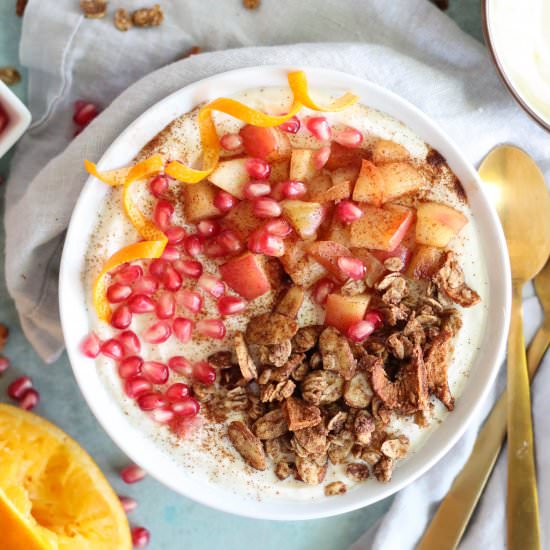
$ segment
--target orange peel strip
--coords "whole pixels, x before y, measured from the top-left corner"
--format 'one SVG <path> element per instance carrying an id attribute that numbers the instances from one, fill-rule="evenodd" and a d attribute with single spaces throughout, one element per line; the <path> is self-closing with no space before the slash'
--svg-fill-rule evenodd
<path id="1" fill-rule="evenodd" d="M 97 170 L 96 164 L 84 159 L 84 165 L 87 172 L 101 181 L 111 186 L 121 186 L 128 182 L 128 180 L 132 181 L 144 178 L 162 171 L 164 166 L 164 160 L 161 155 L 157 154 L 139 162 L 133 166 L 129 166 L 101 172 Z"/>

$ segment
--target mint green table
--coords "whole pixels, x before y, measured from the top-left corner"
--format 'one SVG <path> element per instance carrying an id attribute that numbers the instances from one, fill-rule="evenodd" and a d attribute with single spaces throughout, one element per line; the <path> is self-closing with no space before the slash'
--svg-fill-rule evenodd
<path id="1" fill-rule="evenodd" d="M 246 519 L 212 510 L 179 495 L 149 478 L 134 486 L 125 486 L 116 473 L 128 462 L 126 458 L 105 434 L 87 407 L 74 380 L 67 357 L 63 355 L 54 365 L 44 365 L 27 343 L 21 331 L 13 303 L 6 291 L 4 280 L 4 228 L 0 227 L 0 244 L 2 248 L 0 259 L 0 320 L 10 328 L 10 337 L 4 353 L 12 360 L 12 367 L 0 376 L 0 401 L 7 400 L 5 390 L 10 381 L 22 374 L 31 376 L 42 397 L 37 413 L 51 420 L 72 436 L 91 454 L 108 477 L 117 492 L 131 496 L 138 500 L 139 508 L 130 515 L 131 524 L 146 526 L 152 533 L 150 548 L 168 550 L 245 550 L 256 548 L 263 550 L 310 550 L 344 550 L 386 511 L 391 502 L 391 498 L 369 507 L 334 518 L 302 522 L 276 522 Z M 0 66 L 18 65 L 18 43 L 22 22 L 14 13 L 15 0 L 0 0 Z M 451 0 L 451 6 L 448 13 L 468 32 L 481 40 L 480 9 L 478 0 Z M 9 154 L 0 161 L 0 176 L 8 176 Z M 22 99 L 26 98 L 25 73 L 23 82 L 12 88 Z M 0 208 L 2 215 L 4 191 L 0 186 Z"/>

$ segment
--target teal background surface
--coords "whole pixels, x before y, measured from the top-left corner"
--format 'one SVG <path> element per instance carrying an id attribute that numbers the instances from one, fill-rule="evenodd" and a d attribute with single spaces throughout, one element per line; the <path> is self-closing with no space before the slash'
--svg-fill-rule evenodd
<path id="1" fill-rule="evenodd" d="M 10 328 L 10 338 L 3 353 L 10 358 L 12 365 L 4 374 L 0 374 L 0 401 L 7 401 L 5 389 L 12 380 L 23 374 L 30 375 L 43 398 L 35 412 L 51 420 L 72 436 L 93 456 L 119 494 L 129 495 L 138 500 L 139 508 L 129 515 L 132 525 L 144 525 L 151 531 L 152 537 L 149 548 L 157 550 L 242 550 L 256 548 L 267 550 L 281 549 L 290 550 L 344 550 L 385 512 L 391 503 L 391 497 L 369 507 L 333 518 L 300 522 L 278 522 L 246 519 L 209 509 L 173 492 L 152 479 L 128 487 L 118 478 L 118 471 L 127 464 L 127 459 L 106 435 L 87 407 L 74 380 L 66 354 L 53 364 L 45 365 L 30 347 L 21 331 L 14 305 L 6 290 L 4 272 L 4 224 L 0 228 L 0 321 Z M 18 49 L 22 20 L 15 16 L 15 0 L 0 0 L 0 67 L 9 65 L 18 67 L 23 75 L 22 82 L 12 88 L 21 99 L 26 100 L 26 72 L 19 66 Z M 481 40 L 480 0 L 450 0 L 450 7 L 447 13 L 467 32 Z M 0 160 L 0 180 L 8 176 L 10 153 Z M 0 183 L 0 209 L 3 219 L 4 201 L 4 189 Z M 441 37 L 442 48 L 446 39 Z"/>

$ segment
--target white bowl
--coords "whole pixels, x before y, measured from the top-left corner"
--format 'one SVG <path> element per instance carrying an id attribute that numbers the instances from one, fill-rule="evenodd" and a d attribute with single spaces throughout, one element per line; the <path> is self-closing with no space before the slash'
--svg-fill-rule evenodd
<path id="1" fill-rule="evenodd" d="M 31 115 L 29 111 L 13 92 L 0 80 L 0 106 L 5 111 L 9 118 L 8 124 L 0 134 L 0 158 L 10 149 L 21 136 L 30 124 L 31 120 Z"/>
<path id="2" fill-rule="evenodd" d="M 423 113 L 399 97 L 378 86 L 350 75 L 330 70 L 306 68 L 311 87 L 351 90 L 360 96 L 362 103 L 385 112 L 400 120 L 441 153 L 463 184 L 479 229 L 482 247 L 488 269 L 489 291 L 487 324 L 481 347 L 472 366 L 470 377 L 453 413 L 436 429 L 427 444 L 396 468 L 390 484 L 368 483 L 358 486 L 344 495 L 312 501 L 270 500 L 261 502 L 236 495 L 218 485 L 201 482 L 178 466 L 165 451 L 133 426 L 104 386 L 91 359 L 84 358 L 79 350 L 79 343 L 90 330 L 82 277 L 84 266 L 83 247 L 96 223 L 96 218 L 108 189 L 89 178 L 76 205 L 68 231 L 62 258 L 60 277 L 60 311 L 67 350 L 78 384 L 93 413 L 117 445 L 133 460 L 154 477 L 177 492 L 206 505 L 228 512 L 250 517 L 279 520 L 309 519 L 330 516 L 357 509 L 389 496 L 413 481 L 437 462 L 452 446 L 464 431 L 490 389 L 502 358 L 507 331 L 510 306 L 509 265 L 505 242 L 496 213 L 481 190 L 481 184 L 476 172 L 449 138 Z M 287 85 L 287 73 L 297 68 L 279 67 L 257 67 L 227 72 L 195 83 L 167 97 L 145 112 L 120 135 L 106 152 L 99 163 L 101 169 L 115 168 L 130 163 L 141 148 L 174 118 L 189 111 L 200 102 L 237 93 L 245 88 Z"/>

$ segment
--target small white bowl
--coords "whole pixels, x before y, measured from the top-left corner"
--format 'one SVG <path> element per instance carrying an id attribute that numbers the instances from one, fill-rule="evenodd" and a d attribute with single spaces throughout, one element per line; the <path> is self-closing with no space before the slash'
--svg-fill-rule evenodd
<path id="1" fill-rule="evenodd" d="M 357 509 L 385 498 L 413 481 L 435 464 L 456 442 L 477 412 L 492 384 L 503 356 L 510 310 L 510 272 L 504 237 L 495 211 L 482 191 L 477 173 L 450 139 L 422 112 L 396 95 L 376 85 L 345 73 L 315 68 L 305 68 L 311 87 L 354 91 L 362 103 L 387 113 L 400 120 L 441 153 L 464 186 L 479 232 L 488 272 L 488 322 L 467 383 L 455 409 L 429 438 L 429 443 L 405 460 L 395 471 L 391 483 L 363 483 L 342 496 L 310 500 L 277 499 L 260 501 L 235 494 L 219 485 L 200 481 L 173 460 L 169 452 L 131 423 L 102 381 L 93 360 L 83 357 L 78 346 L 90 328 L 82 276 L 84 264 L 83 248 L 94 228 L 108 190 L 90 177 L 75 207 L 67 235 L 61 264 L 60 281 L 60 311 L 67 350 L 78 384 L 93 413 L 116 444 L 134 461 L 154 477 L 172 489 L 198 502 L 227 512 L 250 517 L 277 520 L 299 520 L 331 516 Z M 230 96 L 246 88 L 277 86 L 287 86 L 287 73 L 299 67 L 256 67 L 227 72 L 195 83 L 172 94 L 149 109 L 125 130 L 108 149 L 99 163 L 100 169 L 116 168 L 130 163 L 143 146 L 176 117 L 189 111 L 199 103 L 223 96 Z"/>
<path id="2" fill-rule="evenodd" d="M 31 121 L 31 113 L 12 91 L 0 80 L 0 108 L 5 111 L 9 119 L 7 126 L 0 132 L 0 159 L 9 150 L 22 135 L 28 127 Z"/>

